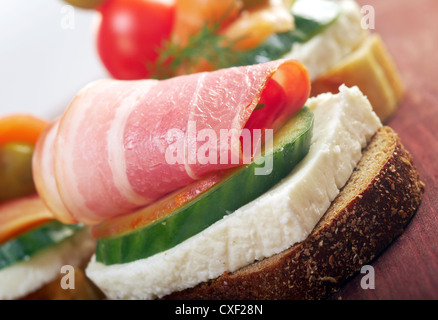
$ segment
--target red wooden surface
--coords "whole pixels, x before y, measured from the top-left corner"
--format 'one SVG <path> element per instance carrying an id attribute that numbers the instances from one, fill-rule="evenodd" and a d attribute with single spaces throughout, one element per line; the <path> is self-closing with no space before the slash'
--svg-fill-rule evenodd
<path id="1" fill-rule="evenodd" d="M 426 191 L 421 205 L 415 216 L 403 234 L 379 257 L 371 264 L 375 271 L 375 290 L 363 290 L 360 285 L 363 274 L 359 274 L 348 282 L 332 299 L 366 299 L 397 300 L 438 299 L 438 0 L 357 0 L 362 5 L 372 5 L 375 10 L 375 31 L 380 34 L 399 68 L 407 88 L 405 97 L 396 114 L 387 124 L 397 131 L 404 145 L 412 154 L 423 181 L 426 185 Z"/>

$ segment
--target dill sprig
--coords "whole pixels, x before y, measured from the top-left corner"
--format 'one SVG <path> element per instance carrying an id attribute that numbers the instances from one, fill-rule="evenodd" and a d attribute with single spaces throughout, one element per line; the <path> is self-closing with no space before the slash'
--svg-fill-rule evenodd
<path id="1" fill-rule="evenodd" d="M 236 63 L 239 59 L 240 52 L 234 49 L 236 41 L 228 39 L 219 33 L 220 29 L 220 23 L 217 22 L 204 25 L 202 29 L 197 33 L 191 36 L 186 43 L 182 45 L 175 43 L 171 40 L 167 40 L 158 51 L 159 56 L 153 68 L 153 74 L 156 79 L 165 79 L 173 76 L 177 74 L 189 74 L 197 71 L 196 68 L 205 63 L 213 69 L 219 69 L 229 67 Z"/>

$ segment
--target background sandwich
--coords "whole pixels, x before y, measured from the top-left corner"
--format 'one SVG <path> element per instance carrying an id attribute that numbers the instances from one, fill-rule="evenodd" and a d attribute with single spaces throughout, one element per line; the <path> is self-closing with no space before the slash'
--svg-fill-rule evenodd
<path id="1" fill-rule="evenodd" d="M 59 127 L 51 139 L 40 140 L 40 151 L 53 144 L 58 153 L 36 153 L 34 171 L 50 176 L 53 171 L 57 190 L 39 179 L 37 184 L 47 201 L 60 197 L 65 206 L 56 216 L 62 219 L 73 219 L 93 225 L 94 234 L 98 239 L 95 256 L 87 269 L 87 274 L 109 298 L 153 299 L 191 288 L 264 259 L 270 260 L 275 255 L 307 239 L 326 211 L 349 179 L 362 156 L 362 151 L 382 125 L 365 96 L 356 88 L 341 87 L 339 94 L 324 94 L 309 100 L 309 77 L 300 63 L 292 60 L 280 60 L 261 64 L 178 77 L 165 81 L 149 80 L 121 82 L 110 80 L 97 82 L 83 89 L 73 101 L 58 123 Z M 257 156 L 251 164 L 240 166 L 217 166 L 218 162 L 204 163 L 198 159 L 193 163 L 167 163 L 165 156 L 170 148 L 181 146 L 189 152 L 189 124 L 191 119 L 200 119 L 199 126 L 203 128 L 226 129 L 228 124 L 238 131 L 275 128 L 272 147 L 265 150 L 262 163 L 273 161 L 272 170 L 263 175 L 256 175 Z M 359 168 L 367 168 L 370 172 L 353 179 L 345 197 L 361 198 L 362 189 L 371 188 L 375 196 L 374 180 L 386 176 L 382 172 L 394 153 L 386 154 L 373 163 L 368 160 L 383 150 L 369 147 L 371 155 Z M 412 181 L 399 178 L 388 186 L 392 190 L 397 189 L 396 183 L 410 188 L 413 199 L 405 197 L 406 202 L 388 197 L 388 204 L 401 204 L 398 210 L 387 210 L 380 216 L 369 219 L 384 219 L 404 209 L 412 215 L 419 204 L 422 192 L 422 186 L 409 159 L 401 156 L 409 165 Z M 350 266 L 354 262 L 343 259 L 337 266 L 341 275 L 351 274 Z M 382 130 L 383 144 L 399 145 L 394 135 Z M 336 200 L 333 215 L 341 219 L 347 216 L 339 207 L 343 200 Z M 209 152 L 209 159 L 219 160 L 221 141 Z M 42 170 L 48 159 L 54 159 L 55 170 Z M 151 200 L 153 194 L 172 186 L 164 195 Z M 396 235 L 388 231 L 385 238 L 387 244 Z M 376 239 L 370 234 L 368 246 L 372 247 Z M 370 255 L 376 255 L 382 246 L 375 246 Z M 194 150 L 202 149 L 207 143 L 204 139 Z M 355 199 L 359 209 L 367 204 Z M 340 260 L 339 252 L 333 252 L 333 259 Z M 185 184 L 175 186 L 174 178 Z M 360 265 L 371 258 L 364 255 Z M 153 179 L 157 169 L 161 179 Z M 103 127 L 105 140 L 99 137 Z M 269 298 L 267 292 L 258 297 Z M 346 235 L 347 241 L 356 241 Z M 177 114 L 176 122 L 170 118 Z M 188 153 L 183 160 L 191 159 Z M 182 133 L 182 143 L 177 142 Z M 397 225 L 405 225 L 405 219 Z M 96 170 L 89 170 L 97 164 Z"/>
<path id="2" fill-rule="evenodd" d="M 150 78 L 166 78 L 178 75 L 265 62 L 283 58 L 292 58 L 303 62 L 308 70 L 312 81 L 312 96 L 326 92 L 336 93 L 340 85 L 357 86 L 369 98 L 377 114 L 384 123 L 393 115 L 403 95 L 403 87 L 397 69 L 378 34 L 372 32 L 374 17 L 371 12 L 364 11 L 354 0 L 333 1 L 329 0 L 259 0 L 255 1 L 235 0 L 216 1 L 212 0 L 138 1 L 109 1 L 92 1 L 91 7 L 96 7 L 102 18 L 97 31 L 97 49 L 102 62 L 114 78 L 126 80 Z M 130 19 L 133 29 L 127 33 L 119 31 L 117 24 L 119 12 Z M 72 4 L 81 6 L 81 1 L 69 0 Z M 129 48 L 123 44 L 129 43 Z"/>
<path id="3" fill-rule="evenodd" d="M 391 122 L 399 130 L 408 145 L 415 151 L 419 152 L 418 156 L 427 156 L 420 166 L 420 170 L 427 170 L 427 172 L 434 172 L 427 159 L 433 159 L 433 149 L 420 147 L 417 142 L 417 135 L 413 132 L 420 132 L 423 141 L 428 141 L 428 145 L 433 145 L 433 133 L 430 126 L 433 121 L 433 101 L 429 100 L 430 95 L 426 92 L 434 81 L 427 81 L 429 73 L 423 73 L 421 77 L 417 77 L 418 68 L 408 63 L 409 57 L 413 57 L 414 53 L 422 50 L 409 50 L 409 40 L 419 28 L 412 28 L 420 25 L 415 23 L 419 16 L 427 18 L 427 11 L 423 12 L 424 9 L 433 7 L 432 2 L 425 0 L 423 4 L 428 3 L 427 7 L 407 5 L 407 1 L 396 5 L 400 10 L 395 10 L 390 19 L 381 18 L 379 24 L 380 30 L 391 29 L 390 25 L 397 26 L 407 39 L 399 42 L 392 32 L 389 44 L 395 52 L 403 52 L 407 55 L 398 56 L 400 62 L 405 62 L 404 69 L 408 74 L 406 79 L 417 79 L 410 81 L 409 85 L 411 89 L 408 98 L 403 107 L 402 113 Z M 375 265 L 378 277 L 385 273 L 385 266 L 397 264 L 396 273 L 386 274 L 385 279 L 379 278 L 379 290 L 365 291 L 359 289 L 356 293 L 361 297 L 416 297 L 431 296 L 433 290 L 424 283 L 428 282 L 406 271 L 414 269 L 423 270 L 427 276 L 427 270 L 431 271 L 431 258 L 434 250 L 422 251 L 423 255 L 416 255 L 416 249 L 407 254 L 415 259 L 406 259 L 406 241 L 417 248 L 424 246 L 428 247 L 428 240 L 433 238 L 430 232 L 430 223 L 424 223 L 425 219 L 431 218 L 426 214 L 433 212 L 433 207 L 426 205 L 421 212 L 423 215 L 417 219 L 406 237 L 405 237 L 383 257 Z M 408 11 L 412 22 L 407 29 L 396 24 L 398 14 L 400 18 Z M 376 2 L 377 16 L 388 14 L 388 6 L 378 6 Z M 433 175 L 425 175 L 426 180 L 431 183 L 433 191 Z M 426 36 L 414 42 L 420 47 L 422 42 L 426 41 Z M 423 63 L 418 66 L 427 68 L 427 59 L 420 59 Z M 392 293 L 393 284 L 402 289 Z M 413 242 L 418 240 L 419 236 L 423 241 L 421 246 Z M 433 198 L 433 193 L 426 197 L 426 202 Z M 348 291 L 344 297 L 351 296 L 352 291 Z M 356 286 L 353 281 L 347 289 Z M 427 260 L 428 264 L 423 264 L 417 262 Z M 429 272 L 429 281 L 434 272 Z M 328 276 L 325 280 L 334 280 Z M 428 31 L 423 29 L 424 36 Z M 422 47 L 427 50 L 433 47 Z M 421 97 L 420 92 L 426 93 Z M 415 235 L 411 238 L 413 230 Z M 424 285 L 411 285 L 420 283 Z M 316 273 L 313 268 L 312 274 Z M 408 78 L 411 72 L 412 77 Z M 428 56 L 423 54 L 423 58 Z M 403 267 L 407 265 L 409 268 Z"/>
<path id="4" fill-rule="evenodd" d="M 89 228 L 79 225 L 67 225 L 57 222 L 50 211 L 36 193 L 32 175 L 32 159 L 35 143 L 48 125 L 47 121 L 26 114 L 14 114 L 0 118 L 0 262 L 0 299 L 95 299 L 100 297 L 98 291 L 89 280 L 85 278 L 83 270 L 94 249 L 95 242 L 91 235 Z M 63 274 L 59 271 L 65 265 L 75 268 L 75 285 L 77 290 L 63 290 L 60 285 Z"/>

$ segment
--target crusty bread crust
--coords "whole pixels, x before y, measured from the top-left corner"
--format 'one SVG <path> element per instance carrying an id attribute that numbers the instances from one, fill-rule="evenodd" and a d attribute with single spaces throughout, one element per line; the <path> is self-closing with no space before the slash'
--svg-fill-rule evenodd
<path id="1" fill-rule="evenodd" d="M 322 299 L 337 291 L 344 282 L 377 256 L 402 232 L 419 207 L 424 190 L 424 186 L 414 165 L 410 154 L 405 149 L 396 133 L 390 127 L 381 127 L 366 149 L 361 160 L 349 181 L 321 220 L 306 240 L 293 246 L 285 251 L 232 273 L 227 273 L 218 278 L 189 289 L 169 295 L 163 299 L 258 299 L 263 300 L 286 299 Z"/>

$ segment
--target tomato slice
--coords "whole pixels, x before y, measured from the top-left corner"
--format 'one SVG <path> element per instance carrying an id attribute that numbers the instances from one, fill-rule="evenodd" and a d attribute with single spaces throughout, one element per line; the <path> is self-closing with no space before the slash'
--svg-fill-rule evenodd
<path id="1" fill-rule="evenodd" d="M 256 128 L 263 129 L 270 129 L 277 130 L 293 115 L 299 111 L 305 104 L 310 94 L 310 88 L 311 86 L 307 70 L 302 64 L 292 61 L 284 64 L 273 76 L 267 80 L 264 90 L 260 98 L 259 107 L 254 110 L 244 127 L 251 130 Z"/>
<path id="2" fill-rule="evenodd" d="M 40 135 L 48 125 L 48 122 L 32 115 L 24 114 L 14 114 L 6 116 L 0 118 L 0 145 L 10 142 L 22 142 L 29 143 L 34 145 L 38 139 Z"/>
<path id="3" fill-rule="evenodd" d="M 24 232 L 25 232 L 46 222 L 54 219 L 53 215 L 47 208 L 41 199 L 36 195 L 25 197 L 23 197 L 0 204 L 0 244 L 9 240 Z"/>
<path id="4" fill-rule="evenodd" d="M 175 12 L 175 4 L 169 1 L 139 0 L 107 0 L 99 9 L 101 16 L 101 20 L 97 35 L 97 47 L 101 60 L 107 69 L 114 78 L 122 80 L 131 80 L 149 78 L 153 71 L 151 69 L 158 57 L 158 49 L 162 44 L 162 42 L 170 38 Z"/>
<path id="5" fill-rule="evenodd" d="M 282 87 L 273 79 L 269 77 L 265 88 L 259 102 L 258 107 L 254 110 L 246 124 L 245 128 L 252 130 L 256 128 L 261 129 L 272 128 L 272 125 L 278 117 L 283 111 L 286 104 L 286 95 Z"/>

